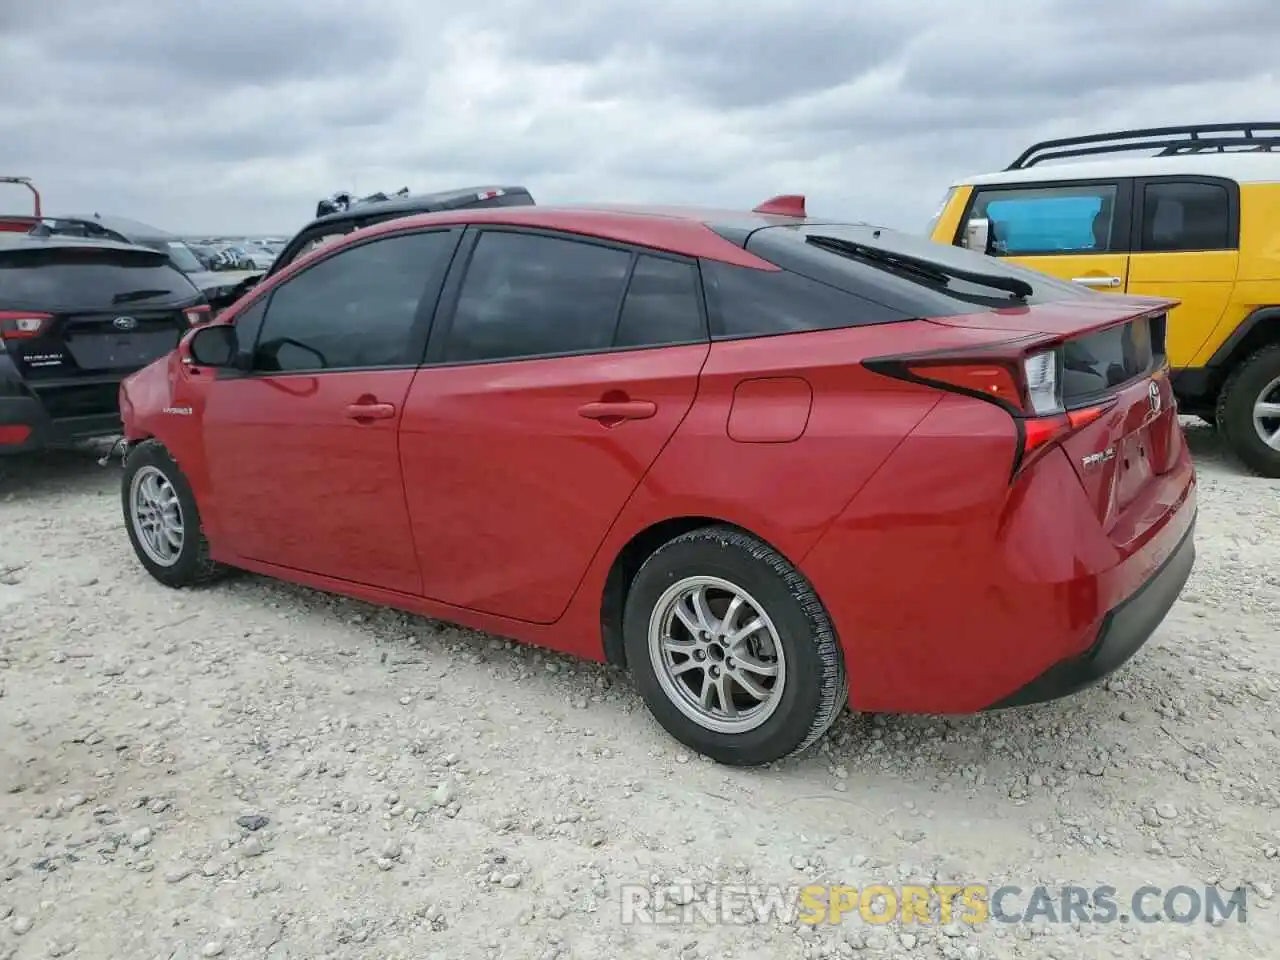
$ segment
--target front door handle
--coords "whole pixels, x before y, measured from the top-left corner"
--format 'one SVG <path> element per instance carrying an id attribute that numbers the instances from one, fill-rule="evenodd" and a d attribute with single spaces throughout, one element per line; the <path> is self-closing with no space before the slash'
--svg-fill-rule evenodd
<path id="1" fill-rule="evenodd" d="M 362 420 L 389 419 L 394 417 L 396 413 L 395 405 L 388 403 L 368 402 L 370 403 L 355 403 L 346 407 L 346 416 L 351 419 Z"/>
<path id="2" fill-rule="evenodd" d="M 655 416 L 657 408 L 655 403 L 648 401 L 632 401 L 601 401 L 584 404 L 578 411 L 580 416 L 602 422 L 647 419 Z"/>
<path id="3" fill-rule="evenodd" d="M 1093 288 L 1117 288 L 1121 286 L 1122 282 L 1121 278 L 1113 276 L 1085 276 L 1073 278 L 1073 282 L 1085 286 Z"/>

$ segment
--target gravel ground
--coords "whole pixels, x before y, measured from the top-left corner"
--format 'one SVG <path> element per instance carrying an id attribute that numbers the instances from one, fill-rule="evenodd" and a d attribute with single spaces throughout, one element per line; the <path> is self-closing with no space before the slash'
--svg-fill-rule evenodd
<path id="1" fill-rule="evenodd" d="M 193 592 L 171 592 L 150 580 L 133 558 L 119 519 L 118 466 L 99 468 L 89 453 L 0 461 L 0 958 L 491 958 L 1047 957 L 1256 958 L 1276 955 L 1280 825 L 1280 500 L 1275 483 L 1244 476 L 1222 457 L 1213 432 L 1187 423 L 1202 475 L 1199 563 L 1184 596 L 1148 648 L 1107 683 L 1063 703 L 980 718 L 844 717 L 811 754 L 769 770 L 728 770 L 687 755 L 650 720 L 626 679 L 610 669 L 252 576 Z M 1117 888 L 1122 906 L 1140 885 L 1247 888 L 1247 923 L 1069 923 L 873 925 L 854 918 L 838 926 L 782 922 L 622 924 L 620 884 L 692 883 L 696 906 L 715 896 L 701 884 L 905 883 L 915 881 Z"/>

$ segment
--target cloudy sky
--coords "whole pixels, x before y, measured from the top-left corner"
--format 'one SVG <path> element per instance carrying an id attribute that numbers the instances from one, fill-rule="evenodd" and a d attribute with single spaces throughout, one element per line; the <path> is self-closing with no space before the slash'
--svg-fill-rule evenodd
<path id="1" fill-rule="evenodd" d="M 47 213 L 111 212 L 181 232 L 292 232 L 311 216 L 318 200 L 338 189 L 425 191 L 488 182 L 526 184 L 539 202 L 590 200 L 751 205 L 779 192 L 806 193 L 810 210 L 920 230 L 953 177 L 1006 165 L 1027 143 L 1044 137 L 1163 123 L 1280 119 L 1280 3 L 1275 0 L 457 0 L 55 0 L 0 2 L 0 174 L 29 175 L 43 188 Z M 28 198 L 10 186 L 0 189 L 0 210 L 19 212 Z"/>

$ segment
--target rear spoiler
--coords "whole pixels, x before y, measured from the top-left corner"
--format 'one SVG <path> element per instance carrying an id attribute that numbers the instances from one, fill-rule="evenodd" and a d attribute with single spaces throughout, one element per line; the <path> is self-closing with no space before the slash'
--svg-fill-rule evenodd
<path id="1" fill-rule="evenodd" d="M 929 323 L 953 327 L 983 328 L 1006 331 L 1020 339 L 1050 345 L 1084 337 L 1135 321 L 1166 315 L 1182 303 L 1179 299 L 1105 294 L 1099 294 L 1096 301 L 1067 300 L 1042 304 L 1033 311 L 1000 311 L 928 318 Z"/>

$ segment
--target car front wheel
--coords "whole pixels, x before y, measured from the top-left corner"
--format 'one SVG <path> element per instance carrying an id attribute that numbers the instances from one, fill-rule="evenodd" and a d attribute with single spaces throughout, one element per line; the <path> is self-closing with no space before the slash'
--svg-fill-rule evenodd
<path id="1" fill-rule="evenodd" d="M 122 505 L 127 532 L 137 557 L 153 578 L 170 587 L 191 586 L 210 581 L 228 572 L 227 568 L 212 561 L 193 493 L 186 478 L 165 447 L 156 440 L 146 440 L 132 449 L 126 459 L 122 482 Z"/>
<path id="2" fill-rule="evenodd" d="M 740 766 L 768 763 L 802 751 L 820 738 L 845 706 L 847 694 L 844 666 L 837 637 L 823 606 L 805 578 L 780 554 L 753 536 L 730 526 L 712 526 L 685 533 L 656 550 L 639 570 L 629 592 L 624 615 L 624 643 L 635 682 L 654 717 L 677 741 L 719 762 Z"/>

